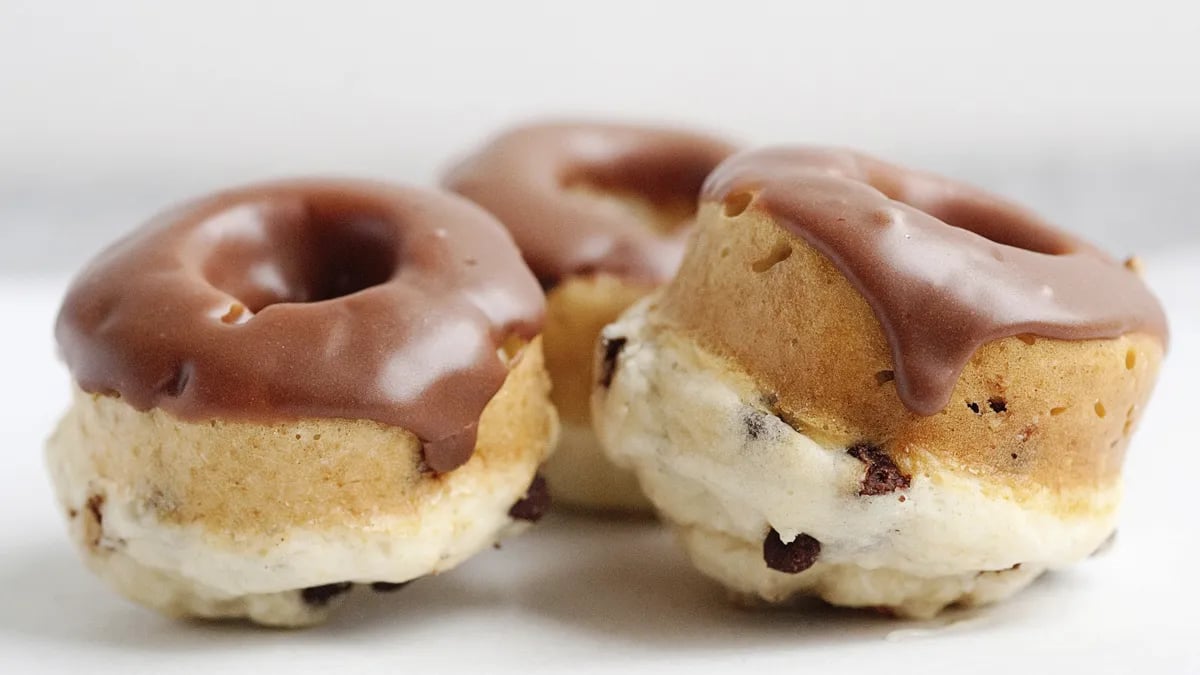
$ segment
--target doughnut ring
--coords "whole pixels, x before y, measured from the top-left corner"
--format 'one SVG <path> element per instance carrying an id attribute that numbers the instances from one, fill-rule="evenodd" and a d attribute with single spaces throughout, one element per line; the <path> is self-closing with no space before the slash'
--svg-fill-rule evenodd
<path id="1" fill-rule="evenodd" d="M 51 474 L 74 540 L 91 569 L 129 598 L 170 615 L 249 619 L 268 625 L 303 625 L 320 621 L 355 583 L 382 590 L 448 569 L 541 514 L 546 490 L 535 474 L 558 433 L 540 346 L 543 295 L 506 231 L 488 213 L 453 195 L 365 181 L 294 180 L 228 190 L 168 211 L 97 256 L 72 283 L 56 323 L 57 342 L 75 383 L 74 402 L 46 447 Z"/>

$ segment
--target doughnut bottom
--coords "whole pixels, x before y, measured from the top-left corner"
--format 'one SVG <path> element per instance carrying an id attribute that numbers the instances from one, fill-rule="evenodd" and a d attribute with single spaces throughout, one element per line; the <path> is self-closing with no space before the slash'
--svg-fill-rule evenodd
<path id="1" fill-rule="evenodd" d="M 591 387 L 594 382 L 592 352 L 601 329 L 614 320 L 630 305 L 647 292 L 647 288 L 607 274 L 568 277 L 548 293 L 544 339 L 547 369 L 553 382 L 552 399 L 561 417 L 562 431 L 558 447 L 543 470 L 556 504 L 578 509 L 634 515 L 652 514 L 652 507 L 641 491 L 632 472 L 616 467 L 605 457 L 592 430 L 590 404 Z"/>
<path id="2" fill-rule="evenodd" d="M 615 466 L 604 454 L 590 424 L 583 425 L 563 420 L 558 448 L 543 470 L 556 505 L 561 504 L 571 508 L 645 517 L 652 512 L 652 506 L 643 493 L 633 471 Z"/>
<path id="3" fill-rule="evenodd" d="M 363 420 L 317 419 L 270 425 L 228 422 L 190 423 L 157 410 L 139 412 L 116 398 L 76 391 L 74 403 L 47 444 L 47 458 L 59 501 L 67 516 L 72 538 L 90 568 L 124 596 L 174 617 L 243 618 L 274 626 L 304 626 L 322 621 L 355 584 L 372 584 L 380 591 L 419 577 L 447 571 L 500 538 L 521 531 L 529 523 L 509 513 L 525 495 L 557 436 L 557 418 L 549 401 L 539 342 L 528 347 L 481 416 L 476 452 L 466 464 L 444 475 L 424 470 L 419 441 L 408 431 Z"/>
<path id="4" fill-rule="evenodd" d="M 612 461 L 636 471 L 645 492 L 663 517 L 675 527 L 696 567 L 734 592 L 776 605 L 810 594 L 837 605 L 886 608 L 905 617 L 929 617 L 951 604 L 973 605 L 997 601 L 1027 585 L 1044 570 L 1066 566 L 1091 554 L 1113 532 L 1121 488 L 1118 482 L 1092 489 L 1022 490 L 954 468 L 931 456 L 920 458 L 921 472 L 911 476 L 908 485 L 861 494 L 866 466 L 845 447 L 830 447 L 802 434 L 777 417 L 753 380 L 724 360 L 705 352 L 687 337 L 647 318 L 653 295 L 603 332 L 606 340 L 626 339 L 612 364 L 614 374 L 609 387 L 597 386 L 593 401 L 597 432 Z M 767 566 L 764 541 L 773 530 L 782 544 L 810 537 L 819 542 L 819 552 L 806 568 L 790 573 Z"/>

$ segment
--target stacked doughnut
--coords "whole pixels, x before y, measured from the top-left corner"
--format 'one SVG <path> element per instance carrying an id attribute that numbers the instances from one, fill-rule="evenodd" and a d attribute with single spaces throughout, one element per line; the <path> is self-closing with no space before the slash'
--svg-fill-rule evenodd
<path id="1" fill-rule="evenodd" d="M 1166 330 L 1162 309 L 1134 271 L 1018 207 L 971 187 L 845 151 L 785 147 L 744 153 L 724 162 L 704 183 L 697 232 L 677 277 L 605 329 L 598 347 L 593 415 L 598 434 L 613 461 L 634 470 L 660 513 L 675 526 L 696 566 L 743 597 L 775 604 L 812 594 L 834 604 L 883 608 L 904 616 L 927 617 L 952 604 L 973 605 L 999 600 L 1026 585 L 1044 570 L 1072 564 L 1096 550 L 1114 531 L 1125 449 L 1150 393 L 1164 350 Z"/>
<path id="2" fill-rule="evenodd" d="M 591 353 L 601 328 L 614 320 L 630 304 L 674 276 L 691 231 L 700 189 L 706 176 L 734 150 L 729 143 L 703 134 L 642 126 L 589 123 L 546 123 L 517 128 L 497 136 L 451 170 L 443 181 L 448 188 L 476 202 L 498 217 L 513 235 L 527 262 L 547 290 L 547 319 L 544 334 L 545 361 L 553 383 L 552 399 L 562 419 L 562 439 L 544 471 L 555 502 L 584 509 L 627 513 L 650 512 L 632 473 L 607 462 L 593 434 L 589 404 L 593 378 Z"/>

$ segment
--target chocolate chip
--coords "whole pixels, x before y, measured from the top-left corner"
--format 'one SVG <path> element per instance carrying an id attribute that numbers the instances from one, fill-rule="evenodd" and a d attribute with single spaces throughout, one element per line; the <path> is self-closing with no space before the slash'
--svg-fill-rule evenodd
<path id="1" fill-rule="evenodd" d="M 820 542 L 807 534 L 800 534 L 791 542 L 785 544 L 776 530 L 772 528 L 763 542 L 763 558 L 769 568 L 789 574 L 796 574 L 804 571 L 811 567 L 818 559 L 821 548 Z"/>
<path id="2" fill-rule="evenodd" d="M 515 503 L 509 510 L 509 516 L 514 519 L 535 522 L 541 519 L 549 508 L 551 501 L 546 482 L 542 476 L 538 475 L 534 477 L 524 497 Z"/>
<path id="3" fill-rule="evenodd" d="M 1007 568 L 996 570 L 981 570 L 976 573 L 976 577 L 981 577 L 985 575 L 996 575 L 1019 570 L 1021 569 L 1021 563 L 1017 563 Z"/>
<path id="4" fill-rule="evenodd" d="M 996 413 L 1002 413 L 1007 411 L 1007 405 L 1005 399 L 998 397 L 993 397 L 988 400 L 988 404 L 992 411 Z"/>
<path id="5" fill-rule="evenodd" d="M 103 521 L 103 507 L 106 499 L 103 494 L 96 493 L 89 496 L 85 504 L 85 516 L 83 522 L 85 539 L 89 547 L 94 549 L 98 548 L 104 538 Z"/>
<path id="6" fill-rule="evenodd" d="M 303 601 L 307 604 L 314 607 L 322 607 L 326 605 L 334 598 L 350 591 L 352 587 L 352 582 L 340 582 L 305 588 L 301 590 L 301 596 Z"/>
<path id="7" fill-rule="evenodd" d="M 102 526 L 103 517 L 102 510 L 105 500 L 105 496 L 101 494 L 92 494 L 88 499 L 86 503 L 86 507 L 97 526 Z"/>
<path id="8" fill-rule="evenodd" d="M 623 337 L 608 338 L 604 337 L 602 342 L 604 353 L 599 383 L 606 388 L 610 386 L 615 374 L 617 358 L 627 342 L 627 338 Z"/>
<path id="9" fill-rule="evenodd" d="M 395 583 L 391 582 L 374 582 L 369 586 L 374 592 L 387 593 L 398 591 L 408 585 L 411 581 L 408 581 Z"/>
<path id="10" fill-rule="evenodd" d="M 880 370 L 875 375 L 875 380 L 877 384 L 882 385 L 895 379 L 894 371 L 890 370 Z"/>
<path id="11" fill-rule="evenodd" d="M 980 406 L 975 402 L 967 402 L 966 405 L 972 412 L 976 414 L 980 414 Z"/>
<path id="12" fill-rule="evenodd" d="M 858 443 L 848 448 L 847 453 L 868 465 L 860 486 L 859 496 L 873 496 L 887 494 L 899 489 L 909 488 L 911 481 L 911 477 L 903 473 L 890 457 L 880 448 L 869 443 Z"/>
<path id="13" fill-rule="evenodd" d="M 766 415 L 758 410 L 749 409 L 742 419 L 747 435 L 750 439 L 758 439 L 764 436 L 767 430 L 766 419 Z"/>

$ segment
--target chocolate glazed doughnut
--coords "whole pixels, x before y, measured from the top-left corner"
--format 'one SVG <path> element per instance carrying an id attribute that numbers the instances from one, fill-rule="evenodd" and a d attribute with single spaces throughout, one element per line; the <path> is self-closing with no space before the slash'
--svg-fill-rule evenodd
<path id="1" fill-rule="evenodd" d="M 88 564 L 133 599 L 171 614 L 250 618 L 261 623 L 295 625 L 319 621 L 337 595 L 312 589 L 350 589 L 350 582 L 394 584 L 451 568 L 514 525 L 508 511 L 521 501 L 558 430 L 540 352 L 543 295 L 505 230 L 486 212 L 455 196 L 372 182 L 300 180 L 230 190 L 166 212 L 97 257 L 71 285 L 57 323 L 55 336 L 78 388 L 74 405 L 47 446 L 52 475 Z"/>
<path id="2" fill-rule="evenodd" d="M 702 134 L 640 126 L 587 123 L 549 123 L 518 128 L 499 135 L 449 172 L 444 181 L 448 188 L 471 199 L 496 215 L 510 230 L 529 265 L 547 289 L 546 361 L 554 385 L 552 396 L 565 424 L 559 450 L 546 468 L 550 487 L 557 500 L 577 507 L 621 511 L 644 511 L 649 508 L 632 475 L 605 462 L 591 430 L 589 399 L 592 381 L 591 350 L 600 329 L 640 296 L 673 277 L 690 234 L 700 189 L 707 174 L 734 149 L 729 143 Z"/>
<path id="3" fill-rule="evenodd" d="M 614 461 L 634 467 L 659 510 L 679 528 L 691 556 L 700 569 L 743 596 L 775 604 L 812 594 L 839 605 L 884 607 L 903 616 L 930 616 L 951 603 L 980 604 L 1007 597 L 1048 569 L 1069 566 L 1097 549 L 1113 532 L 1121 490 L 1120 472 L 1126 446 L 1152 390 L 1168 337 L 1163 309 L 1133 270 L 1018 206 L 969 186 L 843 150 L 776 148 L 735 155 L 713 172 L 703 190 L 698 232 L 676 279 L 603 332 L 603 341 L 624 345 L 615 356 L 599 351 L 596 358 L 609 364 L 609 386 L 597 386 L 593 401 L 597 432 Z"/>

